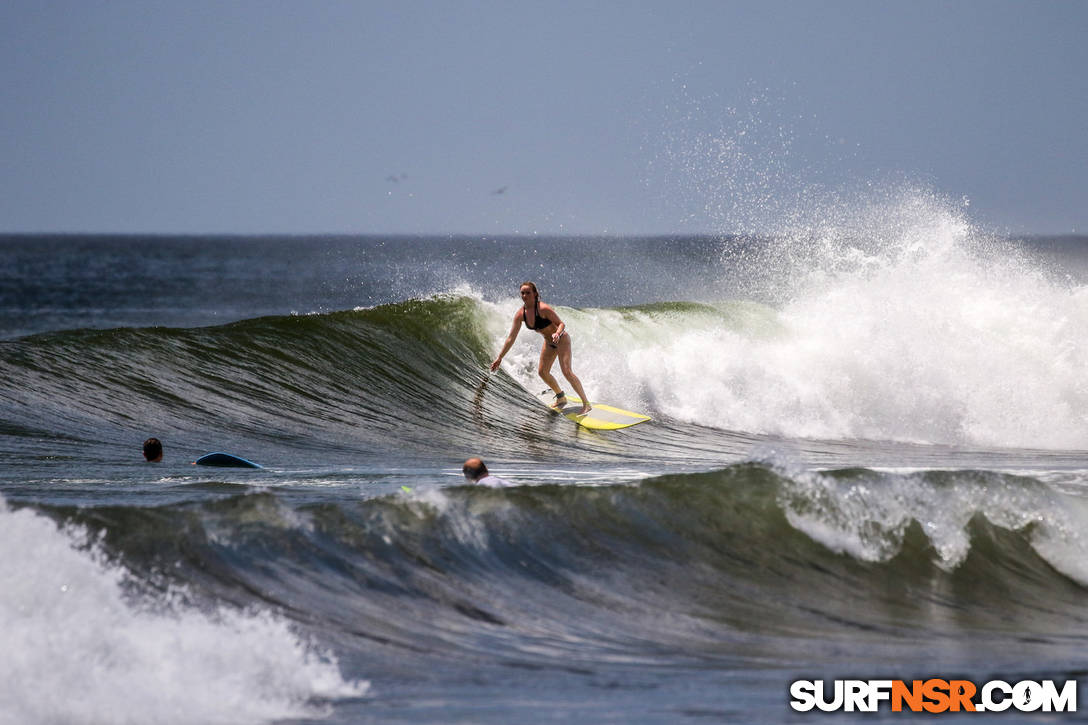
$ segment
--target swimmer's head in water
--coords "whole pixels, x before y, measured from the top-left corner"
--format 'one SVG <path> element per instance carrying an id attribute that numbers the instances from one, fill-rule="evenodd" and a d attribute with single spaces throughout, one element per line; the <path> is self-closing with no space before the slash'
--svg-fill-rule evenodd
<path id="1" fill-rule="evenodd" d="M 143 445 L 143 455 L 148 462 L 158 462 L 162 460 L 163 451 L 162 442 L 153 437 L 146 440 Z"/>

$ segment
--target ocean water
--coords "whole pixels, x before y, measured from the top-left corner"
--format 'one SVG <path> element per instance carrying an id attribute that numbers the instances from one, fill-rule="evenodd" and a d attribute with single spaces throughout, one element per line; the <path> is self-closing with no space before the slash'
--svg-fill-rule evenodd
<path id="1" fill-rule="evenodd" d="M 703 238 L 372 237 L 234 238 L 11 236 L 0 238 L 0 657 L 0 723 L 801 722 L 815 717 L 789 708 L 789 682 L 817 678 L 1088 679 L 1088 238 L 1012 239 L 979 231 L 956 208 L 931 195 L 906 192 L 823 226 L 803 225 L 772 236 Z M 526 279 L 535 280 L 572 332 L 575 368 L 592 399 L 651 414 L 653 422 L 610 434 L 582 430 L 536 404 L 538 337 L 524 330 L 498 373 L 488 374 Z M 475 454 L 516 487 L 498 490 L 465 487 L 459 465 Z M 220 449 L 261 463 L 260 471 L 191 466 L 200 454 Z M 144 464 L 139 446 L 150 435 L 164 440 L 164 462 Z M 1076 717 L 1032 713 L 1033 722 Z"/>

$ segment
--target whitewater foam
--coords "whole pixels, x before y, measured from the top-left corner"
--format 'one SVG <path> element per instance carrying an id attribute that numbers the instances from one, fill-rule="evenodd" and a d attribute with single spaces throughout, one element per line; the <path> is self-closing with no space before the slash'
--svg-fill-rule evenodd
<path id="1" fill-rule="evenodd" d="M 0 651 L 0 723 L 258 723 L 282 718 L 321 716 L 321 700 L 365 695 L 368 683 L 343 680 L 335 659 L 292 631 L 286 622 L 265 611 L 199 611 L 179 604 L 176 597 L 133 600 L 123 590 L 128 574 L 122 565 L 108 562 L 99 545 L 78 528 L 59 529 L 51 521 L 26 509 L 11 511 L 0 500 Z"/>
<path id="2" fill-rule="evenodd" d="M 843 477 L 809 470 L 787 463 L 772 464 L 784 480 L 777 499 L 790 524 L 830 550 L 867 562 L 885 562 L 900 553 L 908 526 L 916 521 L 934 549 L 936 565 L 950 571 L 963 563 L 971 549 L 968 523 L 979 513 L 991 523 L 1006 530 L 1023 533 L 1035 551 L 1059 571 L 1081 584 L 1088 584 L 1088 572 L 1083 563 L 1088 553 L 1088 543 L 1081 533 L 1088 520 L 1088 509 L 1083 498 L 1065 495 L 1036 480 L 992 472 L 921 472 L 902 474 L 867 470 Z"/>
<path id="3" fill-rule="evenodd" d="M 770 307 L 748 299 L 647 310 L 559 308 L 574 341 L 574 367 L 592 399 L 727 430 L 801 438 L 886 440 L 919 443 L 1018 448 L 1077 449 L 1088 447 L 1088 300 L 1088 288 L 1049 274 L 1008 243 L 997 241 L 974 229 L 958 211 L 930 192 L 906 189 L 888 199 L 856 206 L 851 214 L 831 214 L 822 227 L 810 224 L 783 230 L 782 236 L 743 245 L 750 288 L 775 289 L 776 302 Z M 535 370 L 540 345 L 519 342 L 506 366 L 528 390 L 539 384 Z M 488 333 L 501 340 L 509 323 L 507 308 L 485 303 L 491 312 Z M 737 258 L 729 251 L 723 265 Z"/>

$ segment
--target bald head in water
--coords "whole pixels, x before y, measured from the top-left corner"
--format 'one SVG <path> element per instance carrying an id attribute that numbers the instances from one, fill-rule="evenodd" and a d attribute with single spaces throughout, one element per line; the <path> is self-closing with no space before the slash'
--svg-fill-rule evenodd
<path id="1" fill-rule="evenodd" d="M 474 482 L 488 475 L 488 470 L 483 461 L 479 458 L 474 457 L 466 460 L 462 468 L 463 475 L 470 481 Z"/>

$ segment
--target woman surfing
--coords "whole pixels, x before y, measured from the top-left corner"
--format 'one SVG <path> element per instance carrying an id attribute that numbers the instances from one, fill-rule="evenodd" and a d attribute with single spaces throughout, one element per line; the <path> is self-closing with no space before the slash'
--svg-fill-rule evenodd
<path id="1" fill-rule="evenodd" d="M 565 324 L 551 306 L 540 301 L 539 293 L 535 284 L 528 281 L 521 284 L 520 290 L 523 306 L 515 312 L 512 326 L 499 355 L 491 364 L 490 369 L 495 371 L 517 338 L 522 322 L 529 329 L 540 333 L 544 338 L 537 372 L 555 393 L 554 408 L 561 409 L 567 402 L 565 395 L 550 371 L 557 357 L 564 377 L 573 387 L 584 405 L 577 415 L 586 415 L 592 407 L 583 389 L 580 381 L 571 368 L 572 347 L 570 335 L 565 331 Z"/>

